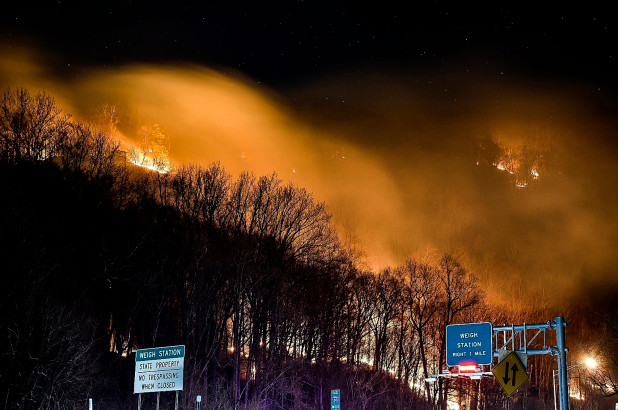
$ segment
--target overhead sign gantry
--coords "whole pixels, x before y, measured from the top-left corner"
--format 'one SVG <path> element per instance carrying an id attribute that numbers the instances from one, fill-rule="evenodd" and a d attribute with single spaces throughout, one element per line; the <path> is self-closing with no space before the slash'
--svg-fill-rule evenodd
<path id="1" fill-rule="evenodd" d="M 567 349 L 565 339 L 565 332 L 566 322 L 562 316 L 546 323 L 517 325 L 493 326 L 493 343 L 489 342 L 488 347 L 492 352 L 491 356 L 501 359 L 496 367 L 500 367 L 504 383 L 500 383 L 509 397 L 528 379 L 523 376 L 526 365 L 519 359 L 531 355 L 549 354 L 557 357 L 558 365 L 560 406 L 560 410 L 568 410 L 568 394 L 566 357 Z M 441 377 L 461 377 L 480 378 L 484 376 L 494 376 L 492 372 L 482 371 L 479 366 L 484 364 L 473 360 L 475 354 L 483 358 L 481 346 L 484 342 L 487 346 L 486 340 L 475 328 L 479 323 L 469 323 L 471 324 L 451 325 L 447 326 L 447 335 L 454 335 L 455 339 L 459 338 L 458 342 L 449 342 L 449 336 L 447 336 L 447 366 L 456 362 L 458 358 L 470 359 L 470 363 L 459 362 L 455 367 L 457 372 L 452 372 L 447 369 L 444 373 L 428 377 L 426 381 L 434 381 Z M 555 331 L 556 345 L 548 345 L 547 331 Z M 510 359 L 510 352 L 517 352 L 519 364 L 513 367 L 514 362 Z M 469 373 L 461 368 L 474 365 L 474 369 Z M 460 348 L 473 348 L 465 356 Z M 519 385 L 509 393 L 513 387 L 513 379 Z M 469 339 L 472 341 L 468 346 L 463 339 Z M 461 325 L 466 332 L 457 332 Z M 497 370 L 496 377 L 501 373 Z M 462 343 L 459 347 L 456 343 Z M 452 330 L 448 329 L 453 326 Z"/>

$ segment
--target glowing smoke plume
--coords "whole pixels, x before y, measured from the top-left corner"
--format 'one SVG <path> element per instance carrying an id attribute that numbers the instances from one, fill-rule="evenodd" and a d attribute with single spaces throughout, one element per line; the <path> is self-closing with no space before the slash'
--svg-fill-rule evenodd
<path id="1" fill-rule="evenodd" d="M 108 124 L 115 137 L 123 141 L 126 150 L 138 150 L 134 160 L 148 164 L 194 163 L 205 164 L 218 160 L 234 175 L 246 169 L 261 175 L 276 171 L 281 177 L 306 187 L 329 206 L 342 238 L 362 255 L 362 261 L 373 269 L 402 262 L 409 256 L 427 258 L 447 251 L 458 254 L 497 300 L 515 300 L 542 295 L 555 299 L 564 297 L 585 279 L 617 281 L 612 274 L 618 241 L 615 211 L 618 204 L 616 148 L 609 142 L 617 129 L 593 100 L 581 98 L 583 91 L 573 86 L 539 90 L 536 84 L 502 85 L 485 80 L 483 75 L 463 80 L 456 75 L 437 76 L 430 73 L 393 73 L 385 78 L 357 71 L 274 92 L 236 73 L 226 74 L 195 66 L 139 66 L 89 71 L 76 78 L 59 80 L 24 53 L 5 57 L 0 62 L 1 84 L 43 89 L 55 96 L 61 107 L 82 119 Z M 115 117 L 100 115 L 106 105 L 116 110 Z"/>

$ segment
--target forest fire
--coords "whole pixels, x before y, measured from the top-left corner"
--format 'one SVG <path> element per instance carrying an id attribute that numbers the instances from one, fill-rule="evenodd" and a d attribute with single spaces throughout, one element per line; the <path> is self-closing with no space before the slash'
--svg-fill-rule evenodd
<path id="1" fill-rule="evenodd" d="M 164 157 L 158 157 L 152 153 L 147 154 L 139 149 L 135 148 L 129 151 L 129 162 L 134 165 L 140 167 L 163 174 L 170 172 L 171 168 L 171 163 Z"/>
<path id="2" fill-rule="evenodd" d="M 529 184 L 525 181 L 523 181 L 517 180 L 515 184 L 517 188 L 524 188 Z"/>
<path id="3" fill-rule="evenodd" d="M 446 343 L 439 331 L 445 324 L 439 312 L 458 291 L 467 315 L 473 306 L 508 307 L 508 299 L 495 297 L 489 284 L 499 282 L 506 290 L 523 288 L 509 285 L 509 275 L 496 276 L 475 266 L 474 244 L 500 264 L 518 263 L 564 269 L 565 242 L 552 241 L 555 225 L 537 227 L 531 236 L 529 226 L 543 220 L 534 212 L 565 214 L 557 219 L 561 227 L 583 214 L 570 202 L 546 201 L 540 187 L 562 201 L 566 191 L 552 191 L 557 173 L 546 152 L 531 144 L 491 137 L 485 140 L 469 139 L 460 144 L 403 145 L 401 157 L 390 153 L 388 166 L 362 142 L 346 142 L 344 156 L 341 140 L 363 133 L 362 129 L 313 128 L 245 85 L 209 99 L 212 90 L 231 86 L 199 73 L 147 71 L 150 75 L 134 76 L 137 96 L 164 84 L 160 92 L 170 94 L 171 106 L 186 104 L 181 111 L 167 112 L 169 101 L 153 107 L 148 102 L 167 100 L 151 98 L 136 101 L 121 94 L 105 95 L 105 101 L 117 100 L 122 109 L 106 106 L 100 133 L 93 127 L 76 127 L 67 134 L 53 134 L 63 142 L 55 145 L 67 168 L 86 173 L 92 181 L 114 180 L 114 165 L 121 162 L 170 176 L 162 179 L 136 171 L 137 184 L 118 183 L 118 190 L 129 212 L 144 208 L 140 198 L 154 199 L 155 219 L 141 212 L 127 214 L 127 219 L 141 218 L 138 226 L 158 228 L 139 235 L 161 244 L 161 248 L 147 248 L 131 233 L 121 240 L 94 237 L 93 243 L 128 243 L 139 252 L 126 255 L 123 247 L 104 249 L 114 253 L 110 261 L 130 259 L 129 267 L 151 264 L 138 275 L 150 275 L 152 267 L 171 269 L 188 290 L 155 301 L 168 318 L 178 317 L 171 299 L 186 298 L 187 305 L 205 300 L 211 286 L 218 290 L 215 298 L 237 298 L 233 312 L 220 310 L 219 304 L 203 305 L 216 328 L 202 349 L 233 368 L 236 396 L 244 383 L 265 381 L 274 351 L 284 352 L 304 374 L 310 373 L 317 363 L 338 363 L 362 371 L 379 370 L 413 387 L 418 399 L 431 401 L 446 400 L 456 409 L 467 387 L 452 387 L 449 400 L 447 392 L 424 384 L 423 357 L 436 372 L 440 370 L 436 359 Z M 328 261 L 341 284 L 324 288 L 339 289 L 334 306 L 345 306 L 350 323 L 345 327 L 350 348 L 344 351 L 312 343 L 332 340 L 331 327 L 312 322 L 326 295 L 299 301 L 299 311 L 286 311 L 277 328 L 289 333 L 270 336 L 269 320 L 277 315 L 255 316 L 260 309 L 268 310 L 279 302 L 264 299 L 277 284 L 262 274 L 265 270 L 290 275 L 272 278 L 283 283 L 307 270 L 307 279 L 317 277 L 325 254 L 332 258 L 340 245 L 329 225 L 331 220 L 325 204 L 316 200 L 303 186 L 309 187 L 332 208 L 341 235 L 359 232 L 358 237 L 341 241 L 347 247 L 360 239 L 362 246 L 383 257 L 372 272 L 344 252 Z M 193 242 L 190 256 L 173 248 L 184 244 L 173 218 L 163 217 L 163 211 L 183 218 L 191 229 L 203 227 L 226 235 L 207 237 L 185 236 Z M 282 256 L 303 265 L 299 273 L 273 268 L 280 258 L 257 260 L 255 255 L 268 255 L 270 241 L 286 246 Z M 441 258 L 428 251 L 417 264 L 414 252 L 418 243 L 471 252 L 463 257 L 470 271 L 446 251 Z M 239 248 L 240 255 L 216 252 L 229 246 L 218 238 L 256 239 L 254 250 Z M 112 337 L 113 351 L 128 359 L 139 341 L 130 337 Z M 3 157 L 17 159 L 26 152 L 39 163 L 48 154 L 27 144 Z M 317 290 L 296 284 L 280 289 L 290 301 Z M 124 267 L 101 280 L 113 300 Z M 183 116 L 193 105 L 185 102 L 188 94 L 197 105 L 217 107 L 215 115 L 198 110 Z M 131 335 L 138 319 L 127 318 L 125 329 L 114 323 L 116 334 Z M 557 248 L 556 256 L 534 252 L 541 244 Z M 195 87 L 195 75 L 204 82 L 194 95 L 185 90 L 188 83 Z M 452 237 L 473 243 L 467 248 L 448 245 Z M 284 181 L 271 171 L 287 170 L 286 178 L 299 176 L 300 181 Z M 392 263 L 396 268 L 379 267 L 402 256 L 409 258 L 405 265 Z M 542 176 L 548 182 L 522 192 L 511 189 L 528 187 Z M 221 157 L 226 166 L 200 158 L 207 154 Z M 396 337 L 404 349 L 393 349 L 387 339 Z M 532 298 L 534 288 L 516 295 L 521 300 Z M 415 233 L 411 242 L 395 240 L 410 231 Z M 432 304 L 430 317 L 421 317 L 428 302 Z M 574 222 L 571 231 L 575 237 L 583 238 Z M 218 104 L 223 95 L 229 99 L 224 110 Z M 527 272 L 515 264 L 518 280 Z M 251 115 L 235 111 L 242 103 Z M 508 246 L 508 259 L 496 257 Z M 175 330 L 172 321 L 164 324 L 168 333 Z M 123 235 L 129 231 L 113 230 L 106 235 Z M 225 269 L 204 275 L 214 265 Z M 181 165 L 171 168 L 172 153 Z M 168 284 L 167 272 L 156 279 Z M 206 372 L 207 357 L 198 372 Z M 518 309 L 501 309 L 514 316 Z M 447 320 L 465 320 L 461 314 Z M 428 337 L 439 342 L 425 345 Z M 202 323 L 197 314 L 190 319 Z M 120 151 L 123 161 L 115 161 Z"/>
<path id="4" fill-rule="evenodd" d="M 314 2 L 152 4 L 147 9 L 133 2 L 45 2 L 38 4 L 14 1 L 6 3 L 0 16 L 0 290 L 0 396 L 5 408 L 42 409 L 95 408 L 194 408 L 213 409 L 316 409 L 320 408 L 449 410 L 548 409 L 566 409 L 613 408 L 618 392 L 618 324 L 616 254 L 618 247 L 618 85 L 616 28 L 611 5 L 535 5 L 534 13 L 517 2 L 473 8 L 462 2 L 417 2 L 412 14 L 402 5 Z M 470 325 L 484 325 L 486 339 Z M 448 328 L 464 324 L 454 338 Z"/>
<path id="5" fill-rule="evenodd" d="M 565 145 L 563 133 L 584 144 L 576 124 L 569 135 L 536 118 L 537 113 L 547 113 L 543 117 L 577 118 L 569 105 L 552 108 L 549 97 L 523 92 L 512 100 L 539 101 L 530 118 L 514 109 L 510 115 L 477 113 L 478 108 L 471 107 L 468 122 L 454 124 L 434 120 L 430 110 L 417 118 L 389 105 L 393 100 L 401 107 L 415 103 L 414 93 L 393 92 L 388 100 L 364 99 L 362 91 L 375 96 L 376 81 L 346 100 L 365 108 L 361 119 L 350 112 L 316 111 L 312 100 L 295 108 L 281 104 L 283 98 L 248 80 L 202 68 L 141 65 L 92 73 L 75 80 L 69 88 L 22 75 L 22 83 L 37 89 L 44 85 L 63 108 L 80 118 L 100 126 L 127 150 L 126 162 L 162 174 L 170 172 L 173 164 L 208 164 L 218 161 L 234 176 L 246 171 L 261 175 L 275 173 L 305 188 L 329 206 L 335 228 L 369 268 L 376 270 L 402 262 L 411 255 L 425 257 L 427 249 L 450 249 L 467 255 L 470 264 L 490 286 L 489 294 L 508 288 L 493 280 L 494 272 L 516 271 L 519 262 L 531 267 L 530 272 L 546 272 L 552 284 L 557 272 L 579 278 L 579 265 L 600 266 L 613 260 L 605 250 L 613 248 L 607 243 L 598 246 L 591 238 L 610 243 L 610 235 L 589 235 L 589 231 L 603 228 L 603 200 L 583 209 L 579 196 L 593 188 L 579 180 L 586 174 L 615 175 L 610 162 L 578 163 L 572 146 L 589 157 L 596 155 L 588 145 Z M 547 206 L 560 218 L 538 225 L 532 241 L 526 227 L 534 221 L 532 213 L 544 211 Z M 508 228 L 516 245 L 504 252 L 504 241 L 491 234 L 493 226 L 512 221 Z M 577 248 L 555 237 L 564 228 L 576 235 Z M 39 65 L 21 60 L 20 67 L 31 65 L 21 73 L 42 72 Z M 590 249 L 605 251 L 604 262 L 592 261 Z M 565 178 L 572 169 L 583 168 L 577 180 Z M 483 257 L 470 250 L 470 244 L 478 244 L 485 250 Z M 526 191 L 530 203 L 508 196 Z M 540 243 L 553 247 L 549 261 Z M 556 287 L 571 292 L 569 280 Z M 365 120 L 387 113 L 382 122 Z M 289 94 L 308 95 L 305 87 Z M 478 164 L 473 173 L 462 164 Z M 492 178 L 497 171 L 507 178 Z M 7 61 L 3 68 L 15 71 Z M 560 198 L 550 203 L 543 197 Z M 608 185 L 611 180 L 594 178 Z M 424 132 L 407 131 L 422 127 Z M 589 230 L 578 230 L 585 223 Z M 388 124 L 402 124 L 399 129 Z M 461 157 L 465 162 L 451 161 Z"/>
<path id="6" fill-rule="evenodd" d="M 531 151 L 529 149 L 525 151 L 525 154 L 521 152 L 516 153 L 511 149 L 504 148 L 502 153 L 497 161 L 492 162 L 492 165 L 498 170 L 514 176 L 514 185 L 518 188 L 525 188 L 529 185 L 530 181 L 538 180 L 540 176 L 538 163 L 540 158 L 542 158 L 542 154 L 538 154 Z M 531 162 L 534 164 L 529 168 L 521 164 L 527 164 Z"/>

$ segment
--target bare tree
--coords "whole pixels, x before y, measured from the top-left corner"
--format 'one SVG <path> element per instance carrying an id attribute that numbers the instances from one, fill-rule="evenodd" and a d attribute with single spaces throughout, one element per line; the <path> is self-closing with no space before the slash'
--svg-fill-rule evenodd
<path id="1" fill-rule="evenodd" d="M 445 368 L 446 364 L 446 326 L 453 323 L 458 316 L 478 303 L 479 303 L 482 297 L 482 293 L 478 287 L 475 278 L 467 272 L 461 264 L 451 255 L 446 254 L 440 260 L 439 265 L 438 276 L 441 283 L 441 310 L 439 332 L 439 357 L 438 364 L 440 368 Z M 438 398 L 441 409 L 446 410 L 447 406 L 447 400 L 449 389 L 449 380 L 445 380 L 441 378 L 438 382 Z"/>
<path id="2" fill-rule="evenodd" d="M 374 341 L 373 365 L 375 370 L 384 370 L 385 358 L 388 354 L 388 342 L 389 331 L 398 313 L 398 309 L 400 305 L 402 292 L 400 279 L 393 274 L 391 269 L 385 269 L 376 276 L 373 281 L 372 293 L 374 298 L 374 305 L 373 314 L 370 319 L 371 331 L 373 335 Z"/>
<path id="3" fill-rule="evenodd" d="M 609 397 L 618 396 L 618 314 L 614 311 L 604 315 L 603 320 L 603 326 L 606 330 L 607 336 L 602 342 L 602 347 L 600 351 L 600 360 L 597 368 L 589 373 L 590 381 L 599 391 L 604 396 Z"/>
<path id="4" fill-rule="evenodd" d="M 3 373 L 7 375 L 13 372 L 19 377 L 3 381 L 3 386 L 5 403 L 13 403 L 25 407 L 37 407 L 49 409 L 60 409 L 73 407 L 79 402 L 85 399 L 95 380 L 96 366 L 93 334 L 89 335 L 87 329 L 83 327 L 83 321 L 69 310 L 48 301 L 40 302 L 32 300 L 30 308 L 19 317 L 15 317 L 7 324 L 2 345 L 8 348 L 2 358 Z M 83 329 L 79 333 L 75 329 Z"/>
<path id="5" fill-rule="evenodd" d="M 413 329 L 416 334 L 418 339 L 420 359 L 422 364 L 424 378 L 429 377 L 428 364 L 428 355 L 426 345 L 426 339 L 428 336 L 426 330 L 431 321 L 434 320 L 439 308 L 438 302 L 439 288 L 439 284 L 436 269 L 429 265 L 425 264 L 421 264 L 413 260 L 408 260 L 404 266 L 403 270 L 407 280 L 406 295 L 409 306 L 409 319 Z M 432 402 L 432 396 L 429 382 L 424 383 L 428 400 Z"/>
<path id="6" fill-rule="evenodd" d="M 19 162 L 23 160 L 34 161 L 39 161 L 53 158 L 56 154 L 57 141 L 65 137 L 68 132 L 69 116 L 56 107 L 53 98 L 42 92 L 32 96 L 25 88 L 14 91 L 9 90 L 4 92 L 0 105 L 0 159 L 10 163 Z"/>

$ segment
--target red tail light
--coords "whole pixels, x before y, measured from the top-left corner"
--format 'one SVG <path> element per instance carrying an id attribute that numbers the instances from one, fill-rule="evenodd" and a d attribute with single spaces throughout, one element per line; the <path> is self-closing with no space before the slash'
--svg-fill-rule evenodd
<path id="1" fill-rule="evenodd" d="M 469 364 L 471 365 L 461 365 L 459 366 L 459 370 L 461 373 L 468 372 L 476 372 L 477 368 L 478 367 L 474 364 Z"/>

